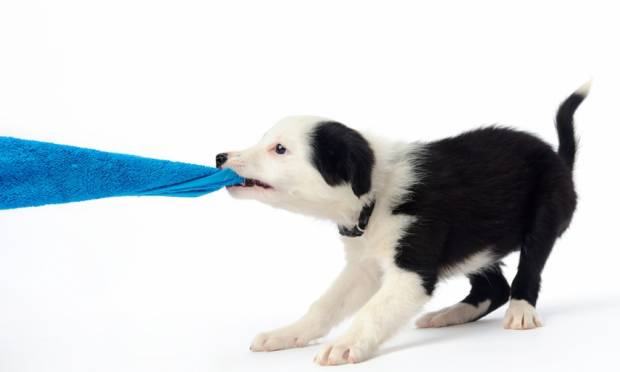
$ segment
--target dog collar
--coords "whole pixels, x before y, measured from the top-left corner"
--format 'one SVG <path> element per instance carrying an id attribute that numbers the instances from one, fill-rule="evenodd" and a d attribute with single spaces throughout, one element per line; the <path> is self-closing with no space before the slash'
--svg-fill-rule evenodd
<path id="1" fill-rule="evenodd" d="M 358 223 L 354 227 L 350 228 L 340 225 L 338 225 L 339 232 L 342 236 L 353 237 L 358 237 L 363 235 L 368 223 L 374 209 L 375 204 L 375 200 L 372 200 L 370 203 L 365 205 L 362 209 L 358 219 Z"/>

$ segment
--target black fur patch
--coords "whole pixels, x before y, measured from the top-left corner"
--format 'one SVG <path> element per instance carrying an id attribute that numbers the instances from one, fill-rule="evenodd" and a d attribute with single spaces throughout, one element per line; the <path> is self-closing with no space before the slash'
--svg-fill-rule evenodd
<path id="1" fill-rule="evenodd" d="M 423 278 L 426 291 L 431 294 L 442 268 L 451 266 L 484 249 L 489 249 L 491 254 L 498 258 L 521 248 L 521 261 L 518 274 L 512 287 L 512 297 L 525 299 L 534 306 L 536 302 L 542 268 L 555 240 L 568 225 L 576 205 L 576 198 L 570 169 L 564 161 L 549 145 L 532 135 L 510 129 L 491 127 L 468 132 L 458 136 L 426 144 L 411 166 L 421 177 L 420 182 L 411 186 L 409 196 L 399 205 L 394 208 L 393 213 L 414 215 L 417 219 L 400 239 L 395 260 L 397 266 L 417 272 Z"/>
<path id="2" fill-rule="evenodd" d="M 328 184 L 334 186 L 349 182 L 354 193 L 358 198 L 371 190 L 371 178 L 375 160 L 374 154 L 368 143 L 360 133 L 337 122 L 330 121 L 319 123 L 311 134 L 311 146 L 313 150 L 312 161 L 314 165 Z"/>
<path id="3" fill-rule="evenodd" d="M 501 306 L 508 301 L 510 294 L 510 286 L 503 274 L 499 262 L 480 272 L 468 275 L 471 286 L 470 293 L 461 302 L 477 306 L 486 300 L 490 300 L 489 308 L 482 314 L 472 321 L 483 317 Z"/>

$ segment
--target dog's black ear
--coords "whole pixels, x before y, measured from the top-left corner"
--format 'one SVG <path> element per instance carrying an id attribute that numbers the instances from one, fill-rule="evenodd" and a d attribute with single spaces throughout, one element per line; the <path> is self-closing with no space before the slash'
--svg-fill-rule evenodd
<path id="1" fill-rule="evenodd" d="M 312 159 L 313 163 L 328 184 L 333 186 L 349 182 L 355 195 L 359 197 L 371 190 L 371 178 L 375 160 L 374 154 L 365 138 L 356 131 L 336 122 L 328 121 L 317 124 L 311 135 Z"/>

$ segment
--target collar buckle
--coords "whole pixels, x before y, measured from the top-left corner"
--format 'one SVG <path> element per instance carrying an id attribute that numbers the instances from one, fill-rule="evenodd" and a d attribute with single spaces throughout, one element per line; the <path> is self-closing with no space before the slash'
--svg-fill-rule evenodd
<path id="1" fill-rule="evenodd" d="M 340 235 L 350 237 L 358 237 L 363 235 L 368 224 L 370 218 L 374 209 L 375 204 L 375 200 L 372 200 L 371 202 L 363 207 L 358 218 L 358 223 L 354 227 L 350 228 L 340 225 L 338 227 Z"/>

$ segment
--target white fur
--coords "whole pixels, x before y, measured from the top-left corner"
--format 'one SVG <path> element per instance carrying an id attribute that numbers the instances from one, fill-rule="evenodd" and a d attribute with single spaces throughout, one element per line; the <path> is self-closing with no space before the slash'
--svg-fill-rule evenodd
<path id="1" fill-rule="evenodd" d="M 458 275 L 471 274 L 477 272 L 486 267 L 490 264 L 496 261 L 496 257 L 491 254 L 490 250 L 486 249 L 478 252 L 468 257 L 456 265 L 442 267 L 439 275 L 443 278 L 447 278 Z"/>
<path id="2" fill-rule="evenodd" d="M 590 91 L 592 83 L 592 80 L 589 80 L 580 86 L 575 92 L 576 93 L 584 97 L 588 95 Z"/>
<path id="3" fill-rule="evenodd" d="M 479 317 L 487 311 L 491 303 L 491 300 L 485 300 L 476 306 L 466 303 L 460 302 L 456 304 L 438 311 L 426 313 L 417 320 L 416 324 L 418 328 L 431 328 L 442 327 L 461 324 L 469 322 Z"/>
<path id="4" fill-rule="evenodd" d="M 525 300 L 516 300 L 512 299 L 505 315 L 503 324 L 506 329 L 520 330 L 537 328 L 543 325 L 541 319 L 537 313 L 535 308 Z"/>

